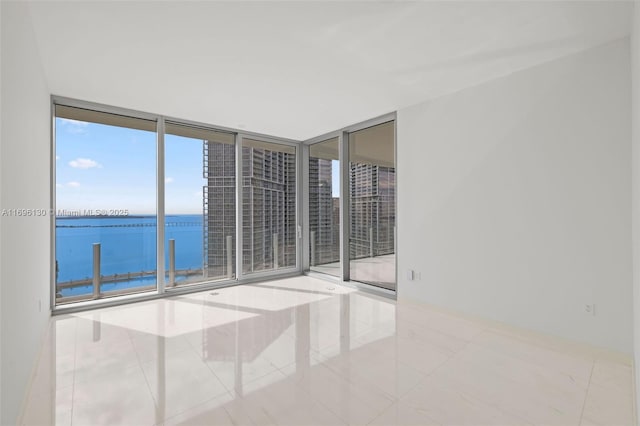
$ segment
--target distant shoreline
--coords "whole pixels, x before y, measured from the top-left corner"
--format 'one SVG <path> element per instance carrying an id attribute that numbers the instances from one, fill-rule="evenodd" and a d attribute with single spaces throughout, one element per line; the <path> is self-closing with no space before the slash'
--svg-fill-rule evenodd
<path id="1" fill-rule="evenodd" d="M 56 216 L 56 220 L 59 219 L 65 220 L 72 219 L 103 219 L 107 218 L 112 219 L 136 219 L 153 218 L 157 218 L 157 215 L 130 215 L 126 216 L 118 215 L 84 215 L 80 216 L 76 215 L 71 215 L 69 216 Z M 165 214 L 165 217 L 192 216 L 202 216 L 202 213 L 195 213 L 191 214 Z"/>

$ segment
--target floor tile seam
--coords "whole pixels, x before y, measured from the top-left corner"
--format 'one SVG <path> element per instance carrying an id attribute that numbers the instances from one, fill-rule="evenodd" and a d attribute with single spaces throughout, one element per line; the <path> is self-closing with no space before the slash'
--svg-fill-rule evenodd
<path id="1" fill-rule="evenodd" d="M 385 398 L 388 398 L 391 402 L 396 402 L 401 399 L 401 395 L 388 393 L 388 390 L 380 387 L 361 374 L 355 373 L 358 376 L 366 383 L 382 393 Z M 353 381 L 350 376 L 347 378 L 340 369 L 332 367 L 324 361 L 320 361 L 322 365 L 341 378 L 346 381 L 352 386 L 358 386 L 358 384 Z M 405 363 L 399 362 L 404 366 L 409 368 L 419 373 L 420 374 L 424 374 L 426 379 L 426 374 Z M 405 392 L 403 396 L 412 390 L 417 384 Z M 351 370 L 351 366 L 347 366 L 348 369 Z"/>
<path id="2" fill-rule="evenodd" d="M 271 361 L 267 360 L 269 363 L 274 369 L 266 373 L 263 373 L 251 379 L 246 382 L 242 382 L 242 386 L 251 384 L 273 373 L 277 371 L 281 372 L 284 376 L 286 379 L 287 375 L 285 373 L 274 364 Z"/>
<path id="3" fill-rule="evenodd" d="M 185 341 L 186 340 L 189 347 L 194 351 L 195 351 L 198 358 L 202 359 L 201 352 L 198 347 L 197 347 L 193 344 L 192 343 L 190 339 L 185 337 Z M 204 363 L 204 360 L 203 361 Z"/>
<path id="4" fill-rule="evenodd" d="M 454 386 L 448 386 L 447 389 L 461 398 L 474 404 L 479 404 L 482 406 L 495 410 L 504 415 L 515 418 L 529 425 L 534 426 L 535 424 L 528 420 L 523 418 L 520 414 L 507 410 L 497 401 L 488 401 L 473 393 L 467 393 L 466 389 L 464 384 L 456 381 L 454 381 Z M 417 410 L 421 408 L 405 401 L 408 393 L 398 402 L 404 403 Z"/>
<path id="5" fill-rule="evenodd" d="M 465 343 L 465 345 L 470 342 L 470 340 L 450 335 L 439 330 L 427 327 L 429 332 L 434 333 L 444 338 L 448 338 L 457 340 Z M 423 336 L 421 336 L 414 332 L 415 336 L 415 340 L 422 342 L 428 342 L 429 339 Z M 395 334 L 395 335 L 403 339 L 410 339 L 410 337 L 404 337 L 403 335 L 399 334 L 397 328 L 397 324 Z M 451 351 L 448 348 L 447 351 Z"/>
<path id="6" fill-rule="evenodd" d="M 628 374 L 623 374 L 619 376 L 613 375 L 609 375 L 608 379 L 601 381 L 597 381 L 593 377 L 590 383 L 596 386 L 618 392 L 628 393 L 628 398 L 633 398 L 633 382 L 632 369 L 629 368 Z M 598 363 L 603 361 L 595 360 L 594 365 L 594 373 Z M 621 379 L 628 383 L 616 383 Z"/>
<path id="7" fill-rule="evenodd" d="M 265 355 L 263 359 L 267 361 L 271 366 L 275 368 L 275 370 L 280 371 L 284 373 L 282 370 L 296 363 L 296 361 L 291 362 L 286 364 L 282 368 L 277 366 L 273 361 L 270 356 Z M 259 378 L 266 376 L 266 374 L 259 376 Z M 270 373 L 273 372 L 272 370 Z"/>
<path id="8" fill-rule="evenodd" d="M 328 370 L 330 374 L 335 374 L 340 380 L 344 380 L 349 386 L 358 386 L 337 372 L 331 369 L 327 366 L 323 366 Z M 320 401 L 316 401 L 325 408 L 330 411 L 339 418 L 349 424 L 349 419 L 346 419 L 329 407 Z M 384 398 L 389 400 L 389 406 L 384 408 L 383 412 L 388 408 L 392 406 L 396 401 L 392 398 L 386 398 L 389 396 L 383 392 L 380 392 Z M 313 396 L 305 387 L 301 385 L 294 381 L 293 384 L 304 392 L 311 397 Z M 369 408 L 375 409 L 377 407 L 374 407 L 363 399 L 358 397 L 357 396 L 358 401 L 364 405 Z M 284 371 L 281 372 L 286 375 L 284 376 L 288 377 Z M 350 390 L 348 394 L 353 394 Z"/>
<path id="9" fill-rule="evenodd" d="M 427 328 L 430 331 L 434 331 L 449 337 L 465 341 L 469 341 L 489 329 L 489 327 L 484 326 L 479 328 L 478 333 L 475 334 L 470 338 L 459 336 L 447 332 L 443 330 L 429 325 L 429 322 L 420 324 L 418 321 L 414 321 L 405 319 L 401 321 L 409 323 L 414 326 Z"/>
<path id="10" fill-rule="evenodd" d="M 586 387 L 581 385 L 571 373 L 554 368 L 552 372 L 545 366 L 535 362 L 517 357 L 494 348 L 490 346 L 481 345 L 476 342 L 469 342 L 470 345 L 483 349 L 515 361 L 525 364 L 530 368 L 534 368 L 535 370 L 539 370 L 556 375 L 568 376 L 572 381 L 582 388 L 587 389 L 590 383 L 593 367 L 593 363 L 589 374 L 589 378 L 581 378 L 587 380 Z M 510 377 L 499 374 L 503 377 L 508 379 Z"/>
<path id="11" fill-rule="evenodd" d="M 477 341 L 475 342 L 470 342 L 477 346 L 497 353 L 503 354 L 512 358 L 516 358 L 525 362 L 529 364 L 536 365 L 543 367 L 542 363 L 535 360 L 520 358 L 516 355 L 501 351 L 489 343 L 482 343 Z M 549 350 L 549 352 L 553 352 L 553 355 L 565 356 L 569 358 L 574 358 L 574 360 L 584 361 L 589 363 L 593 363 L 595 359 L 588 359 L 580 357 L 573 357 L 566 353 L 560 352 L 562 351 Z M 565 374 L 573 376 L 568 372 L 564 371 L 564 375 Z M 557 371 L 562 371 L 561 369 Z"/>
<path id="12" fill-rule="evenodd" d="M 428 374 L 427 373 L 426 377 L 430 377 L 438 371 L 444 368 L 446 364 L 447 364 L 457 357 L 463 352 L 464 352 L 471 343 L 470 341 L 466 341 L 464 347 L 459 350 L 455 353 L 448 357 L 445 361 L 440 364 L 435 368 Z"/>
<path id="13" fill-rule="evenodd" d="M 242 386 L 247 385 L 265 377 L 275 371 L 279 371 L 283 373 L 279 368 L 268 359 L 267 358 L 267 362 L 274 368 L 274 370 L 261 374 L 246 382 L 242 381 Z M 230 390 L 223 381 L 213 369 L 208 362 L 202 360 L 202 361 L 226 391 L 230 393 L 233 397 L 233 392 L 235 392 L 235 388 Z M 197 357 L 200 358 L 200 356 Z"/>
<path id="14" fill-rule="evenodd" d="M 136 354 L 136 357 L 138 361 L 138 365 L 142 373 L 146 385 L 155 407 L 157 411 L 159 407 L 158 402 L 151 388 L 146 372 L 144 371 L 143 364 L 141 360 L 140 355 L 133 342 L 133 336 L 129 335 L 132 345 Z M 165 419 L 161 419 L 161 423 L 164 423 Z"/>
<path id="15" fill-rule="evenodd" d="M 589 390 L 606 391 L 607 395 L 616 395 L 616 399 L 619 401 L 624 401 L 633 402 L 633 395 L 630 388 L 628 392 L 613 389 L 592 380 L 589 387 Z"/>
<path id="16" fill-rule="evenodd" d="M 498 401 L 489 401 L 482 399 L 475 391 L 468 394 L 468 397 L 478 401 L 484 405 L 491 407 L 509 416 L 515 417 L 529 424 L 535 424 L 528 420 L 523 418 L 521 414 L 504 406 Z M 450 386 L 450 389 L 464 397 L 466 387 L 465 383 L 453 378 L 454 386 Z M 501 376 L 502 379 L 507 381 L 509 384 L 528 388 L 530 385 L 514 380 L 506 376 Z M 586 389 L 584 389 L 585 393 L 586 396 Z"/>
<path id="17" fill-rule="evenodd" d="M 327 360 L 324 360 L 318 359 L 319 364 L 321 364 L 326 368 L 333 372 L 333 373 L 338 375 L 342 378 L 344 376 L 339 368 L 336 367 L 334 368 L 327 362 L 332 360 L 334 358 L 327 358 Z M 344 377 L 344 380 L 347 380 L 351 385 L 356 386 L 358 385 L 352 381 L 350 377 Z M 347 366 L 348 370 L 351 370 L 350 366 Z"/>
<path id="18" fill-rule="evenodd" d="M 627 365 L 619 362 L 613 361 L 605 356 L 601 359 L 597 354 L 590 354 L 574 349 L 568 348 L 565 350 L 555 347 L 551 344 L 547 345 L 547 344 L 537 342 L 520 335 L 516 332 L 503 332 L 500 329 L 486 330 L 492 332 L 503 338 L 516 341 L 519 344 L 532 346 L 538 350 L 545 351 L 552 353 L 553 355 L 576 359 L 590 363 L 599 361 L 599 360 L 625 366 Z M 567 339 L 563 342 L 569 344 L 574 343 Z M 545 337 L 555 338 L 555 336 L 550 335 Z M 529 330 L 522 330 L 525 332 Z"/>
<path id="19" fill-rule="evenodd" d="M 72 380 L 71 403 L 71 411 L 70 415 L 71 417 L 70 422 L 70 426 L 72 426 L 73 422 L 75 406 L 75 394 L 76 380 L 77 358 L 77 338 L 78 340 L 77 331 L 77 325 L 79 319 L 75 318 L 74 325 L 74 352 Z M 57 346 L 57 342 L 53 342 Z"/>
<path id="20" fill-rule="evenodd" d="M 519 389 L 527 389 L 531 388 L 531 384 L 521 382 L 514 379 L 507 375 L 499 375 L 499 378 L 504 381 L 510 386 L 514 386 Z M 458 379 L 454 377 L 448 376 L 454 385 L 452 389 L 457 392 L 461 392 L 460 388 L 461 389 L 466 389 L 466 384 Z M 498 407 L 500 407 L 497 402 L 493 402 L 483 401 L 484 404 L 500 409 L 504 413 L 514 416 L 518 417 L 518 414 Z M 474 392 L 469 394 L 472 398 L 479 399 L 481 398 Z M 585 396 L 588 389 L 584 388 L 580 389 L 585 392 Z M 536 396 L 538 393 L 536 391 Z"/>
<path id="21" fill-rule="evenodd" d="M 56 340 L 51 338 L 51 334 L 52 328 L 47 331 L 47 335 L 41 344 L 35 366 L 35 370 L 28 386 L 26 393 L 25 404 L 28 403 L 32 396 L 40 396 L 43 394 L 57 394 L 58 389 L 57 382 L 54 386 L 49 382 L 47 388 L 36 390 L 33 385 L 35 384 L 35 379 L 41 375 L 39 371 L 45 360 L 45 349 L 48 349 L 50 361 L 52 357 L 55 364 L 53 367 L 52 375 L 57 379 L 57 344 Z M 76 348 L 74 334 L 73 348 L 72 355 L 64 355 L 73 357 L 73 367 L 67 372 L 71 372 L 72 376 L 71 385 L 63 387 L 62 388 L 72 387 L 72 399 L 73 397 L 73 386 L 75 378 Z M 50 327 L 53 327 L 56 323 L 50 323 Z M 46 348 L 46 345 L 53 346 L 53 347 Z"/>
<path id="22" fill-rule="evenodd" d="M 167 355 L 169 356 L 179 355 L 187 352 L 191 351 L 200 359 L 204 362 L 201 358 L 197 350 L 190 346 L 189 346 L 175 351 Z M 140 365 L 144 366 L 145 365 L 154 362 L 158 362 L 156 361 L 160 358 L 160 354 L 154 357 L 143 361 L 140 356 L 134 345 L 134 350 L 139 361 Z M 166 361 L 167 356 L 166 352 L 165 350 L 164 356 Z"/>
<path id="23" fill-rule="evenodd" d="M 172 418 L 180 415 L 186 412 L 199 406 L 210 402 L 226 394 L 233 397 L 233 394 L 229 391 L 227 389 L 217 376 L 214 377 L 219 382 L 221 386 L 224 391 L 216 394 L 205 400 L 198 402 L 193 405 L 187 407 L 169 415 L 167 413 L 166 406 L 164 409 L 165 415 L 163 420 L 162 418 L 162 423 L 163 423 Z M 150 386 L 147 381 L 148 386 L 156 408 L 157 409 L 160 407 L 153 393 L 150 389 Z M 145 380 L 146 378 L 146 372 L 145 374 Z"/>
<path id="24" fill-rule="evenodd" d="M 232 414 L 226 406 L 227 405 L 223 405 L 221 408 L 224 410 L 229 420 L 232 424 L 236 425 L 236 423 Z M 255 423 L 247 413 L 247 419 L 248 417 L 251 423 L 251 425 L 249 426 L 253 426 L 256 424 Z M 231 395 L 233 396 L 231 397 L 235 399 L 235 396 Z M 239 426 L 243 426 L 245 425 L 241 425 Z"/>
<path id="25" fill-rule="evenodd" d="M 146 382 L 146 376 L 144 372 L 144 370 L 140 364 L 132 364 L 122 369 L 125 370 L 131 370 L 138 369 L 142 374 Z M 82 403 L 80 402 L 76 403 L 75 396 L 75 388 L 76 384 L 74 380 L 73 388 L 72 405 L 72 406 L 81 405 L 88 405 L 92 404 L 92 402 Z M 83 383 L 89 383 L 95 380 L 97 378 L 93 377 L 95 378 L 88 379 L 82 382 Z M 151 397 L 153 398 L 153 393 L 151 393 Z M 103 376 L 106 377 L 106 375 Z"/>
<path id="26" fill-rule="evenodd" d="M 381 414 L 377 416 L 367 424 L 367 426 L 371 425 L 373 422 L 393 408 L 399 406 L 397 405 L 401 403 L 405 404 L 399 400 L 396 400 L 391 406 L 384 410 Z M 431 426 L 432 425 L 446 426 L 441 423 L 441 422 L 436 421 L 429 415 L 425 413 L 421 412 L 421 414 L 427 418 L 431 422 Z M 416 407 L 408 406 L 410 408 L 416 410 L 420 410 L 420 409 Z"/>
<path id="27" fill-rule="evenodd" d="M 312 396 L 310 392 L 307 391 L 304 387 L 300 385 L 296 382 L 294 382 L 294 385 L 303 392 L 308 395 L 312 404 L 317 404 L 334 415 L 342 421 L 347 425 L 349 425 L 349 419 L 344 418 L 330 407 L 326 404 L 321 401 L 311 399 Z"/>
<path id="28" fill-rule="evenodd" d="M 535 347 L 562 355 L 580 359 L 588 362 L 597 361 L 609 362 L 630 368 L 633 361 L 631 358 L 622 360 L 620 353 L 601 347 L 595 346 L 590 344 L 561 337 L 525 328 L 510 329 L 499 327 L 495 327 L 490 330 L 503 337 L 513 339 L 523 344 L 527 344 Z M 564 344 L 565 348 L 557 347 Z M 531 334 L 530 337 L 522 334 Z"/>
<path id="29" fill-rule="evenodd" d="M 225 392 L 214 396 L 204 401 L 196 403 L 195 405 L 189 407 L 172 414 L 164 417 L 159 424 L 165 424 L 167 420 L 177 417 L 189 411 L 205 405 L 218 398 L 222 397 L 226 392 L 230 397 L 235 398 L 231 392 L 227 391 L 225 387 Z M 231 417 L 225 409 L 225 412 L 230 419 Z M 224 406 L 220 406 L 220 407 L 224 409 Z M 155 397 L 154 400 L 155 403 Z"/>
<path id="30" fill-rule="evenodd" d="M 268 418 L 269 422 L 267 425 L 272 426 L 270 425 L 277 426 L 278 424 L 274 418 L 271 412 L 265 409 L 261 404 L 257 404 L 248 400 L 243 397 L 241 397 L 246 403 L 251 405 L 262 414 Z M 260 425 L 260 423 L 256 421 L 249 411 L 247 414 L 247 416 L 254 425 Z"/>
<path id="31" fill-rule="evenodd" d="M 407 395 L 421 384 L 423 383 L 430 377 L 438 370 L 444 367 L 454 356 L 449 356 L 428 373 L 424 373 L 405 363 L 401 361 L 397 361 L 405 366 L 417 371 L 425 375 L 413 385 L 406 391 L 401 395 L 397 395 L 396 402 L 400 401 Z"/>
<path id="32" fill-rule="evenodd" d="M 441 355 L 445 356 L 449 358 L 453 357 L 465 349 L 470 342 L 466 341 L 464 342 L 464 346 L 456 351 L 452 351 L 441 347 L 432 345 L 428 342 L 423 340 L 417 340 L 414 342 L 408 340 L 400 337 L 405 343 L 409 344 L 414 343 L 418 345 L 424 347 L 420 349 L 429 350 Z M 396 355 L 398 352 L 398 346 L 397 335 L 394 343 L 396 351 Z"/>
<path id="33" fill-rule="evenodd" d="M 513 417 L 531 426 L 536 426 L 537 424 L 527 419 L 523 418 L 521 414 L 514 411 L 509 410 L 508 408 L 504 408 L 501 404 L 493 403 L 489 403 L 485 402 L 485 404 L 495 409 L 501 413 L 508 416 Z"/>

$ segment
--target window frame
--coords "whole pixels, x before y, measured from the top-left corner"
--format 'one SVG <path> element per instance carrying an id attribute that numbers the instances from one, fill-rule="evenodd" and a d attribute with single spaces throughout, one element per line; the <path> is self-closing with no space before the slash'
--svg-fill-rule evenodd
<path id="1" fill-rule="evenodd" d="M 302 271 L 302 212 L 303 204 L 302 197 L 303 189 L 301 176 L 302 170 L 302 142 L 290 139 L 275 137 L 258 133 L 172 117 L 54 95 L 52 94 L 50 106 L 50 127 L 51 131 L 50 152 L 50 297 L 50 307 L 53 314 L 71 313 L 100 307 L 115 306 L 122 304 L 243 284 L 274 278 L 282 278 L 301 275 Z M 157 271 L 166 271 L 164 235 L 165 221 L 165 158 L 164 133 L 165 121 L 182 125 L 235 134 L 236 196 L 236 244 L 235 255 L 236 277 L 232 279 L 213 279 L 185 286 L 165 287 L 165 273 L 156 273 L 156 289 L 151 291 L 59 304 L 56 299 L 56 216 L 56 105 L 92 110 L 98 112 L 156 121 L 156 220 L 157 224 L 156 241 Z M 296 227 L 296 266 L 274 270 L 244 274 L 242 270 L 242 148 L 244 139 L 249 139 L 293 147 L 295 151 L 296 195 L 295 221 Z"/>
<path id="2" fill-rule="evenodd" d="M 305 192 L 304 203 L 304 219 L 305 227 L 302 244 L 303 254 L 303 274 L 334 282 L 340 282 L 346 285 L 393 299 L 397 299 L 398 265 L 398 254 L 397 231 L 395 245 L 395 271 L 396 291 L 356 281 L 350 281 L 350 249 L 349 245 L 350 235 L 350 197 L 344 195 L 350 194 L 349 179 L 349 135 L 355 132 L 393 121 L 394 151 L 394 165 L 396 172 L 395 204 L 397 218 L 398 194 L 397 156 L 397 112 L 392 112 L 329 132 L 304 141 L 302 146 L 305 154 L 305 160 L 303 174 Z M 309 153 L 311 145 L 329 140 L 335 137 L 339 137 L 340 167 L 340 248 L 341 276 L 337 277 L 311 270 L 309 259 L 310 230 L 309 225 Z"/>

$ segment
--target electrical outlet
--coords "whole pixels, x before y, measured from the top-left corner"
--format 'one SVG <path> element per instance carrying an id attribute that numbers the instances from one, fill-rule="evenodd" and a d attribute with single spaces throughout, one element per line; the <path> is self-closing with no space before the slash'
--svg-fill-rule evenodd
<path id="1" fill-rule="evenodd" d="M 593 304 L 585 304 L 584 307 L 584 312 L 591 315 L 595 316 L 595 305 Z"/>

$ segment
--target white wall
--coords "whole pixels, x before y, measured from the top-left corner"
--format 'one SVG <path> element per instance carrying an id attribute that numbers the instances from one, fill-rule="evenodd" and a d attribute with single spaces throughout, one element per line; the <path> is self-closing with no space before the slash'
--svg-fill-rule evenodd
<path id="1" fill-rule="evenodd" d="M 0 424 L 4 418 L 2 406 L 3 405 L 2 392 L 2 373 L 1 369 L 2 363 L 2 341 L 1 337 L 2 329 L 2 294 L 2 284 L 1 280 L 2 272 L 2 242 L 0 237 Z M 2 102 L 0 101 L 0 166 L 2 163 L 2 151 L 1 147 L 2 143 Z M 2 99 L 2 56 L 0 53 L 0 100 Z M 2 206 L 2 177 L 0 172 L 0 209 Z M 0 25 L 2 25 L 2 8 L 0 3 Z M 2 49 L 2 31 L 0 31 L 0 49 Z M 2 229 L 2 217 L 0 214 L 0 232 Z"/>
<path id="2" fill-rule="evenodd" d="M 49 208 L 49 192 L 50 118 L 49 95 L 36 45 L 27 5 L 20 2 L 1 2 L 1 84 L 2 88 L 0 164 L 0 205 L 1 209 L 24 208 Z M 0 243 L 3 252 L 0 263 L 1 311 L 1 398 L 2 414 L 0 424 L 15 424 L 18 416 L 47 325 L 49 316 L 49 218 L 3 217 L 0 226 Z"/>
<path id="3" fill-rule="evenodd" d="M 398 231 L 399 299 L 412 299 L 628 353 L 632 353 L 631 181 L 630 88 L 629 40 L 625 39 L 542 65 L 426 103 L 398 111 Z M 406 271 L 413 268 L 421 273 L 420 281 L 406 281 Z M 586 303 L 596 304 L 596 316 L 591 316 L 582 311 Z"/>
<path id="4" fill-rule="evenodd" d="M 640 50 L 640 5 L 636 1 L 633 14 L 631 47 L 632 75 L 632 181 L 633 261 L 634 313 L 635 386 L 636 392 L 636 411 L 640 405 L 640 394 L 639 390 L 640 380 Z"/>

